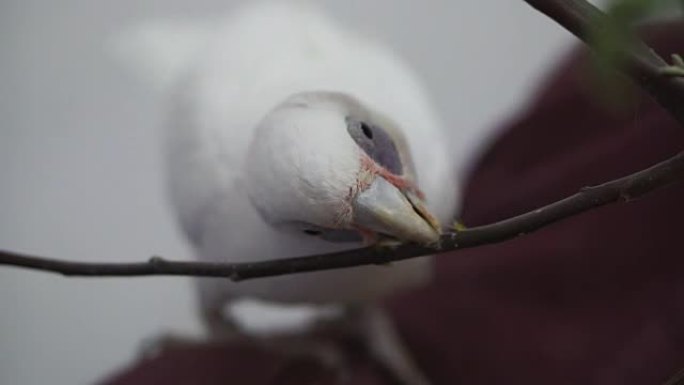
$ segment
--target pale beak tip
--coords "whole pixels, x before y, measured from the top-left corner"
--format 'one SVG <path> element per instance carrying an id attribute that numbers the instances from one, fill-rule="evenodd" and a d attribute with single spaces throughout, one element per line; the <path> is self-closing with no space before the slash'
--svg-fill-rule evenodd
<path id="1" fill-rule="evenodd" d="M 427 229 L 419 231 L 416 231 L 412 234 L 406 239 L 423 245 L 435 245 L 439 243 L 440 238 L 441 234 L 432 227 L 427 227 Z"/>
<path id="2" fill-rule="evenodd" d="M 435 245 L 439 243 L 441 233 L 439 221 L 429 212 L 422 201 L 413 194 L 403 192 L 381 177 L 376 177 L 370 186 L 365 190 L 359 193 L 353 200 L 354 220 L 355 225 L 385 234 L 403 241 L 409 241 L 425 245 Z"/>

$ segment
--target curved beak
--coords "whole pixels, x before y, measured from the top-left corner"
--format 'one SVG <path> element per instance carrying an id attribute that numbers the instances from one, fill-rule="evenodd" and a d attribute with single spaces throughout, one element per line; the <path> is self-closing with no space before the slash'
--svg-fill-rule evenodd
<path id="1" fill-rule="evenodd" d="M 395 238 L 404 241 L 410 241 L 423 244 L 434 244 L 438 242 L 440 234 L 440 225 L 438 221 L 427 209 L 422 200 L 410 192 L 401 190 L 390 183 L 381 176 L 376 176 L 370 186 L 357 194 L 352 203 L 354 219 L 353 223 L 361 228 L 369 229 Z"/>

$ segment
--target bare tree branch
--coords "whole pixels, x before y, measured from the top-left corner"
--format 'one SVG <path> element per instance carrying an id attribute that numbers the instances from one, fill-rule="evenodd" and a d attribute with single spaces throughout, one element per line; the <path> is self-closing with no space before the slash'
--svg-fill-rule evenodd
<path id="1" fill-rule="evenodd" d="M 661 74 L 667 76 L 684 77 L 684 59 L 680 55 L 676 54 L 671 55 L 672 60 L 672 64 L 664 67 L 661 70 Z"/>
<path id="2" fill-rule="evenodd" d="M 618 52 L 626 68 L 619 68 L 633 81 L 644 89 L 684 127 L 684 79 L 679 77 L 663 76 L 662 69 L 669 66 L 667 62 L 634 35 L 633 31 L 625 26 L 623 32 L 631 37 L 632 45 L 624 48 L 628 51 Z M 608 16 L 585 0 L 523 0 L 527 3 L 559 24 L 586 43 L 590 44 L 592 26 L 608 25 L 611 21 Z"/>
<path id="3" fill-rule="evenodd" d="M 550 224 L 591 209 L 618 201 L 628 201 L 656 189 L 684 179 L 684 151 L 667 160 L 649 168 L 598 186 L 584 188 L 574 195 L 527 213 L 492 224 L 445 234 L 441 237 L 441 246 L 439 250 L 414 244 L 405 244 L 393 249 L 373 247 L 335 253 L 249 263 L 214 263 L 171 261 L 156 257 L 142 263 L 86 263 L 44 258 L 0 250 L 0 264 L 58 273 L 70 276 L 121 276 L 176 275 L 222 277 L 237 281 L 253 278 L 375 264 L 382 264 L 416 257 L 500 242 L 532 232 Z M 626 75 L 648 92 L 684 126 L 684 79 L 663 75 L 662 70 L 668 64 L 643 43 L 635 39 L 638 43 L 621 53 L 627 66 L 624 70 Z M 554 20 L 583 40 L 587 41 L 589 28 L 594 23 L 606 22 L 607 16 L 584 0 L 524 0 L 529 4 Z"/>
<path id="4" fill-rule="evenodd" d="M 8 265 L 59 273 L 70 276 L 130 276 L 153 275 L 178 275 L 224 277 L 237 281 L 253 278 L 375 264 L 382 264 L 416 257 L 500 242 L 532 232 L 550 224 L 593 208 L 620 201 L 629 201 L 658 188 L 684 179 L 684 151 L 670 159 L 642 171 L 593 187 L 586 187 L 570 197 L 521 215 L 492 224 L 444 234 L 441 238 L 441 246 L 439 250 L 414 244 L 405 244 L 393 249 L 371 247 L 362 249 L 302 257 L 246 263 L 214 263 L 170 261 L 157 257 L 141 263 L 96 263 L 74 262 L 36 257 L 0 250 L 0 265 Z"/>

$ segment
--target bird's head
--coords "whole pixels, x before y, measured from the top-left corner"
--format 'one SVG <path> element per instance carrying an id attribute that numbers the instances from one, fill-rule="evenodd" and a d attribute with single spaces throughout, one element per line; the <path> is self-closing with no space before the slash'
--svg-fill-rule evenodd
<path id="1" fill-rule="evenodd" d="M 345 94 L 329 92 L 308 92 L 293 95 L 269 112 L 260 123 L 250 145 L 246 168 L 246 182 L 250 199 L 265 220 L 272 225 L 332 240 L 363 240 L 367 242 L 382 237 L 390 237 L 398 240 L 429 244 L 438 242 L 441 227 L 437 220 L 426 208 L 423 195 L 418 186 L 408 145 L 398 126 L 389 119 L 365 106 L 359 101 Z"/>

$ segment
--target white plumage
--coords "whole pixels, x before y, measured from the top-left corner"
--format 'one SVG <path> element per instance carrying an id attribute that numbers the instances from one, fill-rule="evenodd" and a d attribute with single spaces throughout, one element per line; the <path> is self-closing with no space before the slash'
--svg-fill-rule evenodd
<path id="1" fill-rule="evenodd" d="M 183 228 L 202 261 L 252 261 L 297 256 L 362 246 L 358 243 L 332 243 L 301 232 L 301 222 L 324 228 L 338 224 L 351 226 L 351 217 L 334 222 L 341 209 L 330 209 L 345 204 L 340 194 L 349 190 L 359 172 L 359 149 L 345 126 L 345 116 L 359 113 L 385 125 L 401 154 L 407 176 L 412 179 L 411 160 L 428 208 L 442 223 L 448 223 L 454 214 L 458 192 L 442 126 L 423 88 L 410 69 L 388 49 L 344 30 L 316 11 L 298 4 L 270 3 L 249 6 L 225 19 L 193 29 L 184 24 L 181 34 L 177 25 L 156 25 L 139 30 L 140 44 L 163 42 L 165 36 L 175 36 L 175 40 L 157 45 L 157 55 L 153 49 L 143 53 L 156 59 L 146 61 L 146 68 L 161 68 L 156 77 L 173 96 L 167 141 L 168 177 L 171 199 Z M 379 267 L 373 266 L 262 279 L 236 284 L 210 279 L 201 284 L 203 307 L 217 306 L 231 298 L 247 296 L 276 301 L 307 303 L 353 303 L 376 300 L 396 290 L 422 283 L 429 277 L 430 259 L 421 258 Z M 406 143 L 401 143 L 402 132 Z"/>

